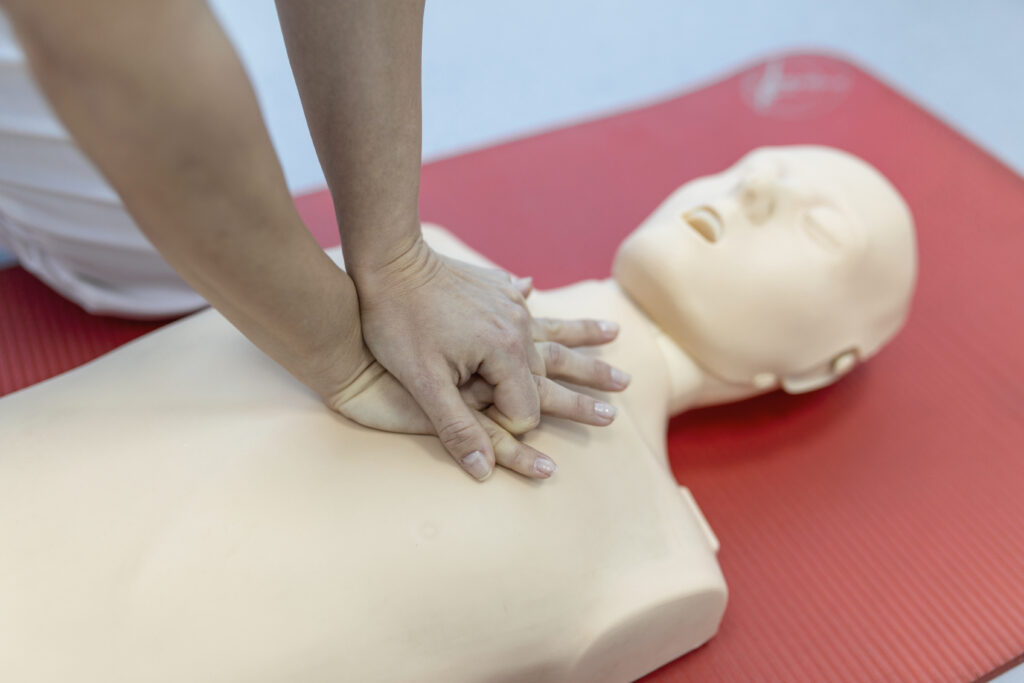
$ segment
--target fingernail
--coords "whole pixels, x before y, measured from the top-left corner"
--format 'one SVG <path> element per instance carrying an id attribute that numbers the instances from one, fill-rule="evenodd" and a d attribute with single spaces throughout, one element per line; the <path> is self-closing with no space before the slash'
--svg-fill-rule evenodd
<path id="1" fill-rule="evenodd" d="M 618 386 L 624 387 L 628 385 L 632 377 L 627 373 L 617 368 L 612 368 L 611 373 L 611 380 Z"/>
<path id="2" fill-rule="evenodd" d="M 527 289 L 532 287 L 532 279 L 531 275 L 526 277 L 518 278 L 517 281 L 517 287 L 521 289 Z"/>
<path id="3" fill-rule="evenodd" d="M 533 465 L 533 471 L 538 475 L 546 478 L 552 475 L 557 470 L 557 466 L 549 457 L 541 455 L 537 457 Z"/>
<path id="4" fill-rule="evenodd" d="M 484 479 L 490 474 L 490 469 L 486 459 L 481 451 L 473 451 L 461 459 L 461 464 L 468 473 L 480 481 Z"/>
<path id="5" fill-rule="evenodd" d="M 601 417 L 610 420 L 614 418 L 617 412 L 616 408 L 610 404 L 599 401 L 594 404 L 594 412 Z"/>
<path id="6" fill-rule="evenodd" d="M 619 329 L 619 325 L 617 323 L 609 321 L 598 321 L 598 327 L 604 334 L 609 335 L 617 333 Z"/>

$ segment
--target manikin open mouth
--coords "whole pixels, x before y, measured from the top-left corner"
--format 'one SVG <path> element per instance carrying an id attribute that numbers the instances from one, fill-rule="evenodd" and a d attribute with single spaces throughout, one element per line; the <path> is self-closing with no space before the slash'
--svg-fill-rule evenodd
<path id="1" fill-rule="evenodd" d="M 711 243 L 716 243 L 721 237 L 724 230 L 724 225 L 719 215 L 711 208 L 707 206 L 702 206 L 695 209 L 685 212 L 682 217 L 684 221 L 706 240 Z"/>

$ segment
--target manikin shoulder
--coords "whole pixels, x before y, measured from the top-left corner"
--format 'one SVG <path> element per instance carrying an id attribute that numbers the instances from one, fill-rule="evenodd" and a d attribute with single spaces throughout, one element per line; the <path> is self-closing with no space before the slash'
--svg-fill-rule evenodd
<path id="1" fill-rule="evenodd" d="M 609 396 L 622 410 L 614 425 L 600 430 L 553 419 L 527 438 L 559 462 L 558 476 L 539 484 L 502 470 L 481 485 L 457 470 L 435 439 L 366 430 L 331 413 L 312 394 L 252 346 L 214 310 L 175 323 L 57 379 L 0 400 L 0 545 L 16 560 L 0 567 L 0 633 L 13 634 L 12 646 L 0 654 L 0 679 L 25 681 L 45 665 L 60 680 L 160 679 L 247 680 L 407 680 L 411 674 L 427 680 L 482 681 L 501 671 L 521 680 L 628 681 L 710 638 L 724 609 L 725 589 L 705 528 L 648 442 L 655 432 L 644 416 L 665 417 L 652 340 L 645 328 L 622 317 L 620 339 L 597 352 L 634 374 L 633 384 L 623 395 Z M 614 283 L 594 282 L 534 295 L 546 315 L 603 317 L 625 304 L 611 296 Z"/>

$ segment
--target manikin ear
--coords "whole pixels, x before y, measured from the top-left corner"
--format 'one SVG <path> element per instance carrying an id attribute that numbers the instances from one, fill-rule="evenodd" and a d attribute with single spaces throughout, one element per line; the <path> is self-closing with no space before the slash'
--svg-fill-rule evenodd
<path id="1" fill-rule="evenodd" d="M 831 384 L 847 373 L 856 365 L 858 357 L 856 350 L 849 350 L 840 354 L 834 358 L 822 368 L 807 373 L 782 377 L 780 384 L 786 393 L 795 394 L 805 393 L 822 388 Z"/>

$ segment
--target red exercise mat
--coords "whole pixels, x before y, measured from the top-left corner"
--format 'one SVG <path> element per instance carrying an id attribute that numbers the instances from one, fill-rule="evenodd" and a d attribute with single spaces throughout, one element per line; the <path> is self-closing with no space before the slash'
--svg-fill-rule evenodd
<path id="1" fill-rule="evenodd" d="M 879 356 L 831 388 L 803 396 L 772 395 L 732 406 L 690 412 L 672 423 L 668 439 L 674 472 L 691 489 L 723 545 L 719 557 L 732 593 L 720 633 L 705 646 L 649 675 L 644 681 L 971 681 L 1000 669 L 1024 653 L 1024 362 L 1024 284 L 1015 262 L 1024 249 L 1024 181 L 968 141 L 890 89 L 846 62 L 817 55 L 790 55 L 770 60 L 710 86 L 664 103 L 430 164 L 423 172 L 422 218 L 445 225 L 481 252 L 545 288 L 607 275 L 615 247 L 668 193 L 689 178 L 721 170 L 754 146 L 815 142 L 847 149 L 879 167 L 904 194 L 917 220 L 920 262 L 919 286 L 907 328 Z M 0 272 L 0 391 L 8 391 L 72 367 L 152 327 L 84 316 L 15 269 Z M 329 198 L 323 193 L 299 199 L 300 210 L 323 242 L 335 241 Z"/>

